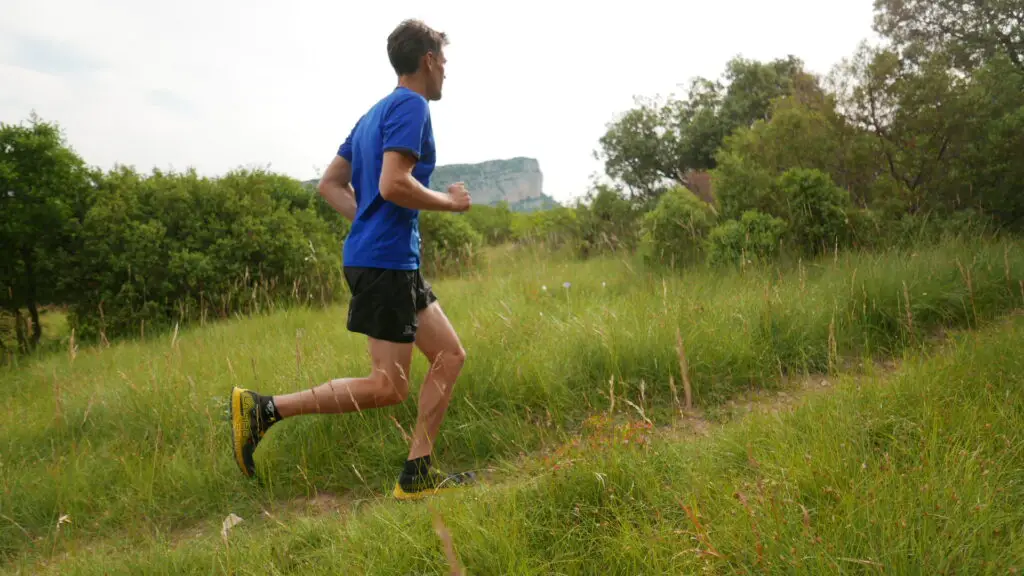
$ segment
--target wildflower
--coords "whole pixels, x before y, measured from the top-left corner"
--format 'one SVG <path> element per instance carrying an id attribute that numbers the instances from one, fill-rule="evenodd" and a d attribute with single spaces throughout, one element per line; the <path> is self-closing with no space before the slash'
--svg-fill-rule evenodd
<path id="1" fill-rule="evenodd" d="M 571 284 L 571 283 L 567 281 L 568 282 L 564 282 L 563 287 L 566 289 L 570 288 Z"/>

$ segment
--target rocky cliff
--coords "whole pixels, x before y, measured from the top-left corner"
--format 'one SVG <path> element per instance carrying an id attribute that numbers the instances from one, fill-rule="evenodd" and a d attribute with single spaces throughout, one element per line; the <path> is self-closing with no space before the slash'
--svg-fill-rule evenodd
<path id="1" fill-rule="evenodd" d="M 502 201 L 507 201 L 510 210 L 520 212 L 529 212 L 557 207 L 558 203 L 551 197 L 542 192 L 543 177 L 537 159 L 521 157 L 501 160 L 492 160 L 474 164 L 457 164 L 436 166 L 431 178 L 431 189 L 444 192 L 449 185 L 459 181 L 464 182 L 472 197 L 474 205 L 496 205 Z M 319 181 L 314 179 L 303 183 L 315 189 Z"/>
<path id="2" fill-rule="evenodd" d="M 543 193 L 543 177 L 537 159 L 519 157 L 505 160 L 492 160 L 474 164 L 457 164 L 436 166 L 431 179 L 431 189 L 444 192 L 451 183 L 463 181 L 472 196 L 474 205 L 495 205 L 504 200 L 512 210 L 525 212 L 549 208 L 557 205 L 553 199 Z"/>

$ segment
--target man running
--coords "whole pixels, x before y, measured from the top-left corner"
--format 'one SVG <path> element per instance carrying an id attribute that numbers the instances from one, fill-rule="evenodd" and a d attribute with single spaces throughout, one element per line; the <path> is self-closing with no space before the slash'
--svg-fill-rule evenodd
<path id="1" fill-rule="evenodd" d="M 270 426 L 283 419 L 302 414 L 342 413 L 400 404 L 410 395 L 408 378 L 414 344 L 432 364 L 420 391 L 416 426 L 407 459 L 393 492 L 398 499 L 411 499 L 472 482 L 472 473 L 446 475 L 430 465 L 432 449 L 451 397 L 453 386 L 466 358 L 457 335 L 420 270 L 418 211 L 425 210 L 464 212 L 470 208 L 471 198 L 461 182 L 449 187 L 446 195 L 427 188 L 435 163 L 435 148 L 428 102 L 440 100 L 445 73 L 447 36 L 414 19 L 401 23 L 388 37 L 387 52 L 399 80 L 393 91 L 374 105 L 355 125 L 321 179 L 318 190 L 328 203 L 353 223 L 344 245 L 344 274 L 352 295 L 348 313 L 347 329 L 366 335 L 373 368 L 369 376 L 335 379 L 311 389 L 273 397 L 234 387 L 230 402 L 235 458 L 244 475 L 254 475 L 253 451 Z"/>

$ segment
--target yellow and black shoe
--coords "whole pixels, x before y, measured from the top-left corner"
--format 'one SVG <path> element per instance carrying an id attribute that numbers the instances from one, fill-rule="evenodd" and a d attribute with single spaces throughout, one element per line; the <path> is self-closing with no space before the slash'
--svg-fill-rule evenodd
<path id="1" fill-rule="evenodd" d="M 452 492 L 475 484 L 477 479 L 474 472 L 466 472 L 451 474 L 447 474 L 431 466 L 426 472 L 411 475 L 403 471 L 393 490 L 393 496 L 400 500 L 416 500 L 431 496 Z"/>
<path id="2" fill-rule="evenodd" d="M 239 467 L 245 476 L 252 477 L 255 473 L 255 467 L 253 455 L 258 444 L 272 424 L 278 421 L 280 417 L 271 397 L 265 397 L 246 389 L 234 387 L 231 394 L 230 403 L 230 410 L 234 456 Z"/>

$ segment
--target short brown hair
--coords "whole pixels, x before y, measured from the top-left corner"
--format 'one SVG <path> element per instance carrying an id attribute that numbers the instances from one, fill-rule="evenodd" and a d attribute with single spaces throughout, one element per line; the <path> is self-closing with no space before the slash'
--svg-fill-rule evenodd
<path id="1" fill-rule="evenodd" d="M 387 50 L 390 62 L 398 75 L 408 75 L 416 72 L 421 58 L 430 51 L 439 53 L 444 46 L 448 44 L 448 38 L 445 33 L 434 30 L 421 21 L 414 19 L 408 19 L 398 25 L 388 37 Z"/>

